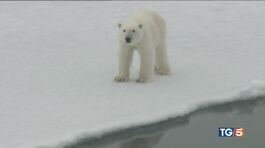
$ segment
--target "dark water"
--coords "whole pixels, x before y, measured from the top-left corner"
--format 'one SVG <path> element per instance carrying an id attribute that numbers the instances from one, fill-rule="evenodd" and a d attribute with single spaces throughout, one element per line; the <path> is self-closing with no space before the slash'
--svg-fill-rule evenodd
<path id="1" fill-rule="evenodd" d="M 202 108 L 184 116 L 172 119 L 155 124 L 126 130 L 109 134 L 104 136 L 101 138 L 87 138 L 81 139 L 77 142 L 66 146 L 66 148 L 175 148 L 179 147 L 188 148 L 203 147 L 208 148 L 258 148 L 265 147 L 265 97 L 258 97 L 253 99 L 247 100 L 237 101 L 220 105 L 215 105 L 203 108 Z M 245 129 L 244 137 L 218 137 L 218 127 L 241 127 Z"/>

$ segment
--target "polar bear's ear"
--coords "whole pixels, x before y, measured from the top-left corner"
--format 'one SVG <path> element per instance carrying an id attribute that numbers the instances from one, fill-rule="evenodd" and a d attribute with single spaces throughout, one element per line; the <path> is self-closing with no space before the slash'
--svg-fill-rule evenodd
<path id="1" fill-rule="evenodd" d="M 121 23 L 118 23 L 118 27 L 121 28 L 122 24 L 121 26 Z"/>
<path id="2" fill-rule="evenodd" d="M 139 24 L 139 28 L 141 29 L 143 25 L 141 24 Z"/>

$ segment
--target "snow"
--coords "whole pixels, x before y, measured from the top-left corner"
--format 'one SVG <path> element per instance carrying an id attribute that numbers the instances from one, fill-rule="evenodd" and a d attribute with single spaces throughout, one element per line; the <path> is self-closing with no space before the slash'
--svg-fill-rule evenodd
<path id="1" fill-rule="evenodd" d="M 9 148 L 33 148 L 39 146 L 50 146 L 73 141 L 79 137 L 88 136 L 99 136 L 107 132 L 150 123 L 184 114 L 201 106 L 213 103 L 220 103 L 265 94 L 265 71 L 264 67 L 265 59 L 265 14 L 265 2 L 164 2 L 159 2 L 0 2 L 0 9 L 0 147 Z M 156 76 L 152 82 L 144 84 L 139 84 L 134 81 L 137 77 L 139 58 L 135 58 L 132 69 L 132 77 L 130 82 L 118 84 L 112 81 L 117 71 L 117 23 L 124 19 L 138 8 L 147 8 L 158 12 L 167 20 L 168 32 L 168 50 L 172 72 L 171 76 Z"/>

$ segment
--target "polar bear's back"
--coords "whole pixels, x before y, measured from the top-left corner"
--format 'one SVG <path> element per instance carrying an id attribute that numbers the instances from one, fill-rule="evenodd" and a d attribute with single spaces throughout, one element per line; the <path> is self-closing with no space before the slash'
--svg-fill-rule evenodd
<path id="1" fill-rule="evenodd" d="M 163 18 L 157 13 L 153 11 L 142 9 L 137 11 L 136 11 L 133 16 L 133 17 L 138 18 L 147 18 L 155 20 L 157 19 L 158 21 L 162 21 L 164 22 Z"/>
<path id="2" fill-rule="evenodd" d="M 128 19 L 131 21 L 140 23 L 144 25 L 144 28 L 150 30 L 147 32 L 151 32 L 152 33 L 151 36 L 154 40 L 154 42 L 159 43 L 160 39 L 165 37 L 166 29 L 166 25 L 164 20 L 160 15 L 155 12 L 148 10 L 137 10 L 139 11 L 135 11 L 137 12 Z"/>
<path id="3" fill-rule="evenodd" d="M 133 20 L 137 20 L 143 23 L 144 24 L 150 24 L 165 25 L 165 21 L 164 20 L 160 15 L 155 12 L 148 10 L 142 9 L 137 11 L 135 11 L 137 12 L 128 19 Z"/>

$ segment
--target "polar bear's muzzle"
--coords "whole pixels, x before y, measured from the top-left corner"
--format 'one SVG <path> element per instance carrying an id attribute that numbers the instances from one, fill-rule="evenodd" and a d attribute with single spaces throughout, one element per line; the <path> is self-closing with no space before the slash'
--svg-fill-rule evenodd
<path id="1" fill-rule="evenodd" d="M 126 44 L 127 43 L 131 43 L 132 39 L 131 37 L 125 37 Z"/>

